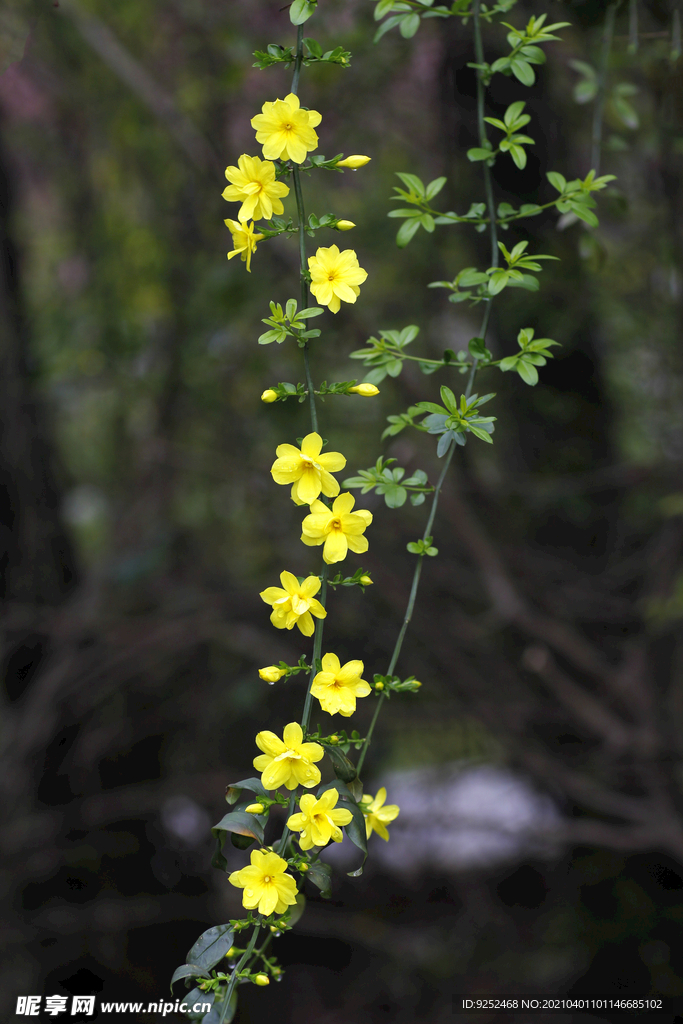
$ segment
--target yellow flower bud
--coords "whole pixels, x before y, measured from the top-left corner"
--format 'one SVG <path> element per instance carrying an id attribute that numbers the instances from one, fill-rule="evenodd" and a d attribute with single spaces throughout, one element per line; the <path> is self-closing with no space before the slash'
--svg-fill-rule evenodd
<path id="1" fill-rule="evenodd" d="M 277 393 L 272 389 L 268 389 L 263 392 L 261 396 L 261 400 L 265 403 L 271 403 L 277 401 L 278 397 Z"/>
<path id="2" fill-rule="evenodd" d="M 264 808 L 263 804 L 259 803 L 252 803 L 245 808 L 245 813 L 256 814 L 260 814 L 264 812 Z"/>
<path id="3" fill-rule="evenodd" d="M 303 873 L 309 872 L 308 871 L 310 866 L 306 863 L 302 863 L 299 867 L 299 871 Z"/>
<path id="4" fill-rule="evenodd" d="M 255 976 L 254 980 L 255 984 L 262 987 L 269 985 L 270 981 L 267 975 L 261 973 Z"/>
<path id="5" fill-rule="evenodd" d="M 335 745 L 339 743 L 339 738 L 336 734 L 331 736 L 330 735 L 330 740 L 329 740 L 332 745 Z"/>
<path id="6" fill-rule="evenodd" d="M 335 167 L 343 167 L 352 169 L 356 169 L 365 166 L 371 159 L 370 157 L 363 155 L 350 155 L 336 164 Z"/>
<path id="7" fill-rule="evenodd" d="M 412 682 L 413 687 L 418 688 L 420 688 L 422 685 L 423 684 L 419 681 L 416 680 Z"/>
<path id="8" fill-rule="evenodd" d="M 275 666 L 268 666 L 258 670 L 260 678 L 272 685 L 285 675 L 286 671 Z"/>
<path id="9" fill-rule="evenodd" d="M 375 689 L 379 691 L 383 690 L 384 688 L 384 683 L 380 681 L 378 681 L 375 685 Z"/>
<path id="10" fill-rule="evenodd" d="M 342 220 L 338 220 L 335 226 L 336 229 L 342 231 L 347 231 L 355 228 L 356 224 L 348 220 Z"/>
<path id="11" fill-rule="evenodd" d="M 364 575 L 360 577 L 360 583 L 364 586 L 372 585 L 373 583 L 372 579 L 368 575 Z"/>
<path id="12" fill-rule="evenodd" d="M 279 930 L 278 926 L 272 924 L 268 927 L 270 927 L 270 931 L 273 933 L 277 933 Z"/>
<path id="13" fill-rule="evenodd" d="M 234 958 L 236 954 L 236 950 L 234 946 L 231 946 L 227 953 L 226 952 L 226 957 L 230 958 Z"/>
<path id="14" fill-rule="evenodd" d="M 349 393 L 354 393 L 366 397 L 372 397 L 380 393 L 378 388 L 374 385 L 369 383 L 362 383 L 349 388 Z"/>

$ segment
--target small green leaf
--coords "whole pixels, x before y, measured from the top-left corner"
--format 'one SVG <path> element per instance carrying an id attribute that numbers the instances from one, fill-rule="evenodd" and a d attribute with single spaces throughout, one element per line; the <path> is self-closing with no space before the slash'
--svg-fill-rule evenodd
<path id="1" fill-rule="evenodd" d="M 294 0 L 290 7 L 290 22 L 294 25 L 298 26 L 304 23 L 312 16 L 316 9 L 316 4 L 307 0 Z"/>
<path id="2" fill-rule="evenodd" d="M 396 241 L 399 248 L 405 248 L 420 227 L 420 221 L 416 219 L 412 220 L 406 220 L 402 225 L 397 234 Z"/>
<path id="3" fill-rule="evenodd" d="M 420 23 L 420 16 L 416 13 L 412 13 L 403 17 L 401 22 L 399 31 L 402 36 L 407 39 L 413 37 L 419 29 Z"/>
<path id="4" fill-rule="evenodd" d="M 472 162 L 487 160 L 493 156 L 493 152 L 494 151 L 482 148 L 476 147 L 467 151 L 467 158 Z"/>
<path id="5" fill-rule="evenodd" d="M 535 74 L 532 67 L 527 61 L 518 57 L 511 60 L 510 66 L 515 77 L 524 85 L 529 87 L 533 85 L 535 81 Z"/>

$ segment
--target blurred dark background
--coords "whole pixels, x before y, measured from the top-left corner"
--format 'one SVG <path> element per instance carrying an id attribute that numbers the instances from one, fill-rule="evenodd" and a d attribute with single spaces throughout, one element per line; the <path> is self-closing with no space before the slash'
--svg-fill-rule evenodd
<path id="1" fill-rule="evenodd" d="M 258 594 L 284 567 L 304 573 L 319 557 L 298 543 L 299 512 L 268 474 L 277 444 L 306 432 L 305 406 L 262 406 L 260 392 L 275 381 L 302 379 L 297 350 L 256 346 L 269 303 L 297 294 L 297 247 L 282 239 L 260 245 L 249 275 L 238 261 L 227 262 L 223 168 L 257 149 L 249 122 L 264 101 L 287 93 L 290 73 L 254 70 L 252 50 L 294 39 L 287 12 L 271 0 L 5 1 L 0 17 L 0 419 L 0 491 L 3 571 L 2 888 L 5 905 L 0 994 L 9 1021 L 18 994 L 88 994 L 119 1001 L 167 999 L 169 978 L 201 930 L 238 914 L 239 895 L 211 865 L 211 826 L 223 816 L 225 784 L 249 776 L 256 730 L 281 728 L 300 704 L 303 682 L 267 687 L 256 668 L 310 650 L 299 634 L 275 632 Z M 594 232 L 545 214 L 510 230 L 504 240 L 562 257 L 544 271 L 540 294 L 507 290 L 494 307 L 490 348 L 512 354 L 520 326 L 562 342 L 535 389 L 490 369 L 480 388 L 497 391 L 495 445 L 470 442 L 457 458 L 436 519 L 437 559 L 429 560 L 399 671 L 422 679 L 422 694 L 390 701 L 368 760 L 366 790 L 385 784 L 402 809 L 387 846 L 374 836 L 368 868 L 359 880 L 338 873 L 331 903 L 314 896 L 295 931 L 277 943 L 287 972 L 279 988 L 242 990 L 237 1021 L 438 1022 L 451 1020 L 454 991 L 683 996 L 683 645 L 683 426 L 682 273 L 683 72 L 670 0 L 641 0 L 638 52 L 628 53 L 628 10 L 618 11 L 604 130 L 603 170 L 619 177 L 600 201 L 601 228 Z M 304 70 L 303 101 L 322 112 L 320 153 L 369 153 L 373 162 L 360 172 L 305 179 L 307 210 L 334 213 L 359 224 L 342 242 L 354 246 L 369 276 L 356 305 L 324 319 L 325 334 L 313 353 L 314 379 L 344 380 L 360 372 L 347 356 L 380 330 L 419 324 L 414 351 L 437 356 L 476 335 L 480 316 L 424 286 L 470 265 L 488 266 L 487 236 L 445 227 L 398 252 L 388 199 L 396 170 L 449 179 L 439 205 L 462 212 L 482 195 L 479 169 L 464 157 L 477 138 L 471 26 L 432 20 L 409 42 L 392 32 L 373 47 L 372 5 L 361 0 L 325 0 L 306 33 L 354 52 L 351 67 Z M 589 172 L 592 105 L 575 103 L 576 59 L 596 65 L 605 10 L 602 1 L 524 3 L 508 16 L 517 25 L 534 13 L 570 23 L 531 90 L 498 75 L 492 83 L 489 114 L 526 99 L 535 143 L 523 173 L 504 157 L 494 168 L 498 201 L 548 202 L 548 169 L 571 178 Z M 423 530 L 424 508 L 394 511 L 370 494 L 362 503 L 375 514 L 367 557 L 375 587 L 332 594 L 325 647 L 383 672 L 400 623 L 413 564 L 404 546 Z M 379 444 L 386 415 L 437 393 L 444 379 L 408 369 L 375 400 L 329 401 L 320 409 L 324 435 L 347 455 L 349 475 L 386 454 L 435 478 L 439 468 L 431 438 L 413 433 Z M 502 29 L 485 34 L 490 60 L 505 52 Z M 365 703 L 352 723 L 363 730 L 372 710 Z"/>

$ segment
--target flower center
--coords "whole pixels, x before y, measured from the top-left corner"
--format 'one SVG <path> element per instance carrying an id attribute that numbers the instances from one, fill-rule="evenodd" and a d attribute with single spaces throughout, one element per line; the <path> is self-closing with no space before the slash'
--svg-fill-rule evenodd
<path id="1" fill-rule="evenodd" d="M 292 595 L 291 602 L 292 609 L 296 614 L 300 616 L 306 613 L 309 609 L 309 601 L 299 595 Z"/>
<path id="2" fill-rule="evenodd" d="M 298 760 L 302 759 L 302 755 L 297 751 L 290 748 L 287 748 L 283 753 L 275 757 L 274 761 L 291 760 Z"/>
<path id="3" fill-rule="evenodd" d="M 266 884 L 271 882 L 271 876 L 266 875 L 263 880 Z"/>
<path id="4" fill-rule="evenodd" d="M 303 464 L 302 468 L 304 471 L 308 469 L 312 469 L 320 471 L 322 470 L 322 467 L 316 462 L 311 458 L 303 455 L 301 457 L 301 461 Z"/>
<path id="5" fill-rule="evenodd" d="M 336 271 L 332 270 L 328 272 L 328 280 L 329 282 L 333 282 L 336 278 L 337 274 L 336 275 Z"/>
<path id="6" fill-rule="evenodd" d="M 333 530 L 341 531 L 342 527 L 341 522 L 339 518 L 333 518 L 330 523 L 330 529 Z"/>

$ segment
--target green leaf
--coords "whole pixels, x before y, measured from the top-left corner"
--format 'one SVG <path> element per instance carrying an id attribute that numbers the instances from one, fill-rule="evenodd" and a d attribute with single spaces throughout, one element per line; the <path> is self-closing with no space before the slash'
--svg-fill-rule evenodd
<path id="1" fill-rule="evenodd" d="M 574 214 L 589 225 L 595 227 L 599 227 L 599 221 L 597 217 L 584 203 L 571 201 L 568 205 Z"/>
<path id="2" fill-rule="evenodd" d="M 347 783 L 353 781 L 357 776 L 356 768 L 339 747 L 324 743 L 322 745 L 332 764 L 336 777 Z"/>
<path id="3" fill-rule="evenodd" d="M 508 107 L 504 115 L 504 120 L 505 126 L 510 127 L 517 121 L 525 106 L 525 101 L 517 101 Z"/>
<path id="4" fill-rule="evenodd" d="M 379 0 L 376 6 L 373 16 L 375 21 L 379 21 L 388 13 L 393 9 L 394 0 Z"/>
<path id="5" fill-rule="evenodd" d="M 423 183 L 419 177 L 413 174 L 406 172 L 397 172 L 395 173 L 411 192 L 419 196 L 424 197 L 425 193 L 425 188 Z"/>
<path id="6" fill-rule="evenodd" d="M 322 314 L 324 311 L 324 309 L 320 307 L 309 307 L 302 310 L 297 314 L 297 318 L 301 319 L 305 319 L 315 317 Z"/>
<path id="7" fill-rule="evenodd" d="M 321 890 L 321 895 L 325 898 L 329 898 L 331 894 L 331 865 L 325 862 L 319 860 L 310 865 L 306 877 L 316 886 Z"/>
<path id="8" fill-rule="evenodd" d="M 509 153 L 518 169 L 522 169 L 526 166 L 527 160 L 527 155 L 523 147 L 518 145 L 511 145 L 509 149 Z"/>
<path id="9" fill-rule="evenodd" d="M 447 181 L 447 177 L 439 177 L 428 184 L 426 190 L 426 199 L 430 200 L 436 196 L 441 190 Z"/>
<path id="10" fill-rule="evenodd" d="M 518 360 L 515 368 L 523 381 L 529 385 L 533 386 L 537 384 L 539 379 L 538 372 L 535 367 L 527 360 L 523 358 Z"/>
<path id="11" fill-rule="evenodd" d="M 453 432 L 447 431 L 440 436 L 437 448 L 437 456 L 440 458 L 446 454 L 453 440 Z M 426 553 L 430 553 L 432 549 L 428 549 Z"/>
<path id="12" fill-rule="evenodd" d="M 467 158 L 472 162 L 487 160 L 493 156 L 493 150 L 475 147 L 467 151 Z"/>
<path id="13" fill-rule="evenodd" d="M 172 991 L 173 984 L 178 980 L 190 977 L 197 977 L 204 976 L 208 973 L 208 969 L 196 964 L 184 964 L 176 969 L 173 974 L 170 985 Z"/>
<path id="14" fill-rule="evenodd" d="M 399 31 L 402 36 L 407 39 L 413 37 L 419 29 L 420 23 L 420 16 L 416 13 L 412 13 L 404 16 L 401 22 Z"/>
<path id="15" fill-rule="evenodd" d="M 311 55 L 320 58 L 323 54 L 322 46 L 315 40 L 309 37 L 305 37 L 304 42 Z"/>
<path id="16" fill-rule="evenodd" d="M 304 23 L 312 16 L 316 9 L 316 4 L 305 0 L 294 0 L 290 7 L 290 22 L 294 25 L 298 26 Z"/>
<path id="17" fill-rule="evenodd" d="M 397 485 L 393 485 L 387 487 L 384 493 L 385 501 L 388 508 L 397 508 L 402 507 L 407 499 L 407 492 L 404 487 Z"/>
<path id="18" fill-rule="evenodd" d="M 203 992 L 197 986 L 185 997 L 184 1001 L 189 1007 L 185 1014 L 190 1020 L 200 1020 L 205 1019 L 213 1011 L 213 1004 L 215 1000 L 215 992 Z M 212 1008 L 206 1013 L 202 1011 L 193 1011 L 192 1007 L 197 1004 L 210 1004 Z"/>
<path id="19" fill-rule="evenodd" d="M 547 173 L 548 179 L 553 187 L 560 193 L 564 193 L 567 183 L 563 175 L 558 172 L 551 171 Z"/>
<path id="20" fill-rule="evenodd" d="M 511 60 L 510 65 L 514 76 L 524 85 L 529 87 L 533 85 L 535 81 L 535 74 L 532 67 L 527 61 L 518 57 Z"/>
<path id="21" fill-rule="evenodd" d="M 232 805 L 236 803 L 243 789 L 247 789 L 249 791 L 259 795 L 265 795 L 266 791 L 259 778 L 252 777 L 230 785 L 226 788 L 226 801 Z M 292 388 L 292 394 L 296 390 Z"/>
<path id="22" fill-rule="evenodd" d="M 454 413 L 458 413 L 458 403 L 452 390 L 446 386 L 441 386 L 440 390 L 440 394 L 442 401 L 449 412 Z"/>
<path id="23" fill-rule="evenodd" d="M 420 221 L 416 219 L 412 220 L 406 220 L 402 225 L 397 234 L 396 241 L 399 248 L 405 248 L 420 227 Z"/>
<path id="24" fill-rule="evenodd" d="M 212 832 L 221 844 L 221 849 L 228 832 L 239 840 L 244 837 L 238 847 L 243 849 L 249 846 L 255 840 L 262 844 L 264 840 L 264 833 L 260 815 L 248 814 L 241 810 L 236 810 L 224 816 L 218 824 L 212 828 Z"/>
<path id="25" fill-rule="evenodd" d="M 226 954 L 233 944 L 234 930 L 228 923 L 210 928 L 199 937 L 187 954 L 187 963 L 208 971 L 214 967 Z"/>
<path id="26" fill-rule="evenodd" d="M 412 505 L 415 506 L 421 505 L 425 500 L 425 494 L 422 492 L 419 492 L 411 494 L 410 499 Z"/>
<path id="27" fill-rule="evenodd" d="M 394 27 L 402 22 L 405 15 L 401 14 L 399 15 L 394 15 L 388 18 L 378 29 L 373 39 L 373 43 L 377 43 L 381 37 Z"/>

